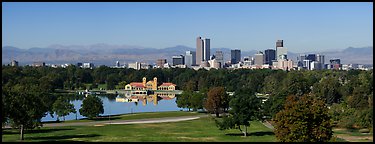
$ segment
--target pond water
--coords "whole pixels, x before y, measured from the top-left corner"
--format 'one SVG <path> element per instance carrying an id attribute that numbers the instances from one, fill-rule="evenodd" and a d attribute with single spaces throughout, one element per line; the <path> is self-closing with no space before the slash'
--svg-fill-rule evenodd
<path id="1" fill-rule="evenodd" d="M 160 96 L 154 95 L 149 95 L 127 96 L 119 94 L 121 95 L 114 95 L 110 96 L 104 95 L 96 95 L 103 101 L 104 113 L 100 116 L 106 115 L 127 114 L 127 113 L 150 112 L 175 111 L 184 110 L 177 107 L 175 94 L 164 95 Z M 70 102 L 75 105 L 74 106 L 78 114 L 71 113 L 67 116 L 65 116 L 65 120 L 74 120 L 76 119 L 87 118 L 79 114 L 79 109 L 81 108 L 82 100 L 74 100 Z M 53 118 L 48 114 L 42 118 L 42 122 L 51 121 L 57 121 L 57 116 L 55 113 Z M 64 117 L 59 117 L 60 121 L 62 121 Z M 83 97 L 85 95 L 80 95 Z"/>

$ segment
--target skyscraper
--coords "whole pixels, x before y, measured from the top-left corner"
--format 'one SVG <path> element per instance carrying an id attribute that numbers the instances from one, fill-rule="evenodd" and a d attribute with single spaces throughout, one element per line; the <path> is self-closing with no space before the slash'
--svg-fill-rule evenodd
<path id="1" fill-rule="evenodd" d="M 260 66 L 262 66 L 264 63 L 264 54 L 260 51 L 256 54 L 255 54 L 254 58 L 255 56 L 254 60 L 255 58 L 254 64 Z"/>
<path id="2" fill-rule="evenodd" d="M 172 64 L 173 66 L 178 65 L 184 65 L 184 56 L 182 55 L 178 55 L 180 56 L 172 56 Z"/>
<path id="3" fill-rule="evenodd" d="M 239 62 L 241 59 L 241 51 L 237 49 L 233 50 L 231 50 L 231 64 L 235 64 Z"/>
<path id="4" fill-rule="evenodd" d="M 323 69 L 324 69 L 325 59 L 324 55 L 318 54 L 316 56 L 316 61 L 320 64 L 320 68 Z"/>
<path id="5" fill-rule="evenodd" d="M 224 64 L 224 59 L 223 52 L 221 51 L 216 51 L 215 54 L 215 58 L 218 62 L 220 66 L 218 67 L 222 68 Z"/>
<path id="6" fill-rule="evenodd" d="M 208 61 L 210 57 L 210 39 L 204 38 L 205 39 L 201 39 L 201 37 L 197 37 L 196 42 L 196 64 L 199 65 L 200 65 L 202 61 Z"/>
<path id="7" fill-rule="evenodd" d="M 286 60 L 287 58 L 287 48 L 285 47 L 277 47 L 276 50 L 276 57 L 277 61 L 282 60 Z"/>
<path id="8" fill-rule="evenodd" d="M 271 49 L 267 49 L 266 51 L 265 49 L 265 64 L 267 64 L 272 65 L 272 61 L 275 60 L 275 50 Z"/>
<path id="9" fill-rule="evenodd" d="M 287 58 L 287 48 L 285 48 L 283 44 L 283 40 L 277 40 L 276 45 L 276 59 L 277 61 L 282 60 L 286 60 Z"/>
<path id="10" fill-rule="evenodd" d="M 276 44 L 276 48 L 279 47 L 283 47 L 283 40 L 277 40 Z"/>
<path id="11" fill-rule="evenodd" d="M 206 61 L 210 60 L 210 39 L 205 38 L 204 40 L 203 38 L 203 50 L 204 48 L 203 55 L 203 60 Z"/>
<path id="12" fill-rule="evenodd" d="M 312 61 L 316 61 L 316 54 L 308 54 L 305 59 Z"/>
<path id="13" fill-rule="evenodd" d="M 187 67 L 191 67 L 192 65 L 196 65 L 196 53 L 193 51 L 186 51 L 185 56 L 185 64 Z"/>
<path id="14" fill-rule="evenodd" d="M 203 39 L 202 41 L 201 37 L 197 37 L 196 40 L 196 64 L 199 65 L 202 63 L 200 62 L 204 59 L 202 58 L 203 56 Z"/>

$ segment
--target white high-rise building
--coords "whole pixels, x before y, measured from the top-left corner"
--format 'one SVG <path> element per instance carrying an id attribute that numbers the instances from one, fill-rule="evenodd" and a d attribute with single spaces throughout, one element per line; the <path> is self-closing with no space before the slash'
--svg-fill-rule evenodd
<path id="1" fill-rule="evenodd" d="M 129 63 L 128 65 L 128 68 L 132 68 L 138 70 L 142 69 L 141 68 L 141 63 L 137 62 L 133 63 Z"/>
<path id="2" fill-rule="evenodd" d="M 185 56 L 185 65 L 190 68 L 191 66 L 196 65 L 196 53 L 193 51 L 186 51 Z"/>
<path id="3" fill-rule="evenodd" d="M 120 65 L 119 61 L 116 61 L 116 67 L 120 67 Z"/>

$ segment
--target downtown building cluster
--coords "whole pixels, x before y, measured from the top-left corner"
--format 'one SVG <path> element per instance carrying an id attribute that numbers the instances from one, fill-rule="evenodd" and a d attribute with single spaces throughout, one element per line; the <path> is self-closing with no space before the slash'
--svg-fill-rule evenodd
<path id="1" fill-rule="evenodd" d="M 277 40 L 274 48 L 270 48 L 263 51 L 259 51 L 252 56 L 247 56 L 241 57 L 241 50 L 237 49 L 232 49 L 230 53 L 230 60 L 225 62 L 224 59 L 224 52 L 219 50 L 214 52 L 211 56 L 210 39 L 198 36 L 195 41 L 196 43 L 196 51 L 187 51 L 183 54 L 172 56 L 172 62 L 168 63 L 166 58 L 157 59 L 156 64 L 152 65 L 145 62 L 140 62 L 126 63 L 121 66 L 119 61 L 116 61 L 115 66 L 110 66 L 113 68 L 132 68 L 138 70 L 142 69 L 163 68 L 191 68 L 197 70 L 203 68 L 208 70 L 213 68 L 218 69 L 222 68 L 229 69 L 237 69 L 241 68 L 248 69 L 266 69 L 299 70 L 305 69 L 306 70 L 321 70 L 325 69 L 346 70 L 354 69 L 369 70 L 373 68 L 372 66 L 368 66 L 361 64 L 341 64 L 340 59 L 330 59 L 327 64 L 325 60 L 325 55 L 317 54 L 302 54 L 297 57 L 297 61 L 295 62 L 288 57 L 288 49 L 284 45 L 284 40 Z M 41 66 L 62 67 L 64 68 L 73 64 L 61 64 L 63 65 L 47 64 L 39 61 L 34 63 L 30 66 L 38 67 Z M 75 65 L 82 68 L 94 68 L 94 64 L 89 62 L 83 63 L 79 62 Z M 18 66 L 18 61 L 12 60 L 10 66 Z"/>

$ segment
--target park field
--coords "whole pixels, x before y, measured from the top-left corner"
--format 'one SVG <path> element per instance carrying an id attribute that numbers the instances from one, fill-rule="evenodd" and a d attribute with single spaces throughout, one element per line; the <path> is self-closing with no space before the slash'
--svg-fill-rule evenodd
<path id="1" fill-rule="evenodd" d="M 106 116 L 101 116 L 93 120 L 87 119 L 86 118 L 77 120 L 71 120 L 61 121 L 58 123 L 69 123 L 86 122 L 105 121 L 112 120 L 110 121 L 125 120 L 146 119 L 151 118 L 156 118 L 175 117 L 186 116 L 190 116 L 205 115 L 202 113 L 192 112 L 174 111 L 168 111 L 166 112 L 146 112 L 127 114 L 116 115 Z M 54 121 L 50 121 L 52 122 L 44 122 L 47 123 L 57 123 Z"/>
<path id="2" fill-rule="evenodd" d="M 172 142 L 214 142 L 218 141 L 227 142 L 275 142 L 277 141 L 273 131 L 265 126 L 260 121 L 252 121 L 249 129 L 248 127 L 248 136 L 244 137 L 242 133 L 238 129 L 234 129 L 221 131 L 216 127 L 214 119 L 209 116 L 193 120 L 174 122 L 158 123 L 136 124 L 112 125 L 102 125 L 70 126 L 48 127 L 43 127 L 39 129 L 30 130 L 26 130 L 24 137 L 25 138 L 24 142 L 38 142 L 55 141 L 72 142 L 76 141 L 81 142 L 159 142 L 163 141 Z M 173 111 L 171 112 L 158 112 L 140 113 L 111 116 L 111 121 L 124 120 L 129 120 L 155 118 L 175 117 L 184 116 L 193 116 L 206 115 L 202 113 L 192 112 Z M 3 129 L 2 134 L 2 142 L 19 142 L 19 129 Z M 59 123 L 87 122 L 107 120 L 107 118 L 103 117 L 101 119 L 93 120 L 74 120 Z M 335 136 L 342 136 L 346 131 L 335 130 Z M 335 137 L 335 141 L 346 141 L 342 139 Z"/>
<path id="3" fill-rule="evenodd" d="M 166 141 L 173 142 L 178 142 L 225 141 L 232 141 L 263 142 L 274 142 L 276 139 L 272 130 L 266 127 L 260 122 L 256 121 L 252 122 L 250 127 L 248 130 L 249 136 L 244 137 L 242 133 L 237 129 L 221 131 L 216 127 L 214 120 L 209 117 L 205 117 L 194 120 L 176 122 L 164 123 L 135 124 L 121 125 L 88 126 L 75 126 L 53 127 L 44 127 L 37 130 L 27 130 L 24 136 L 26 142 L 60 141 L 65 141 L 69 142 L 71 141 L 94 142 L 135 142 L 139 141 L 154 142 Z M 5 142 L 19 142 L 19 130 L 3 130 L 2 141 Z"/>

